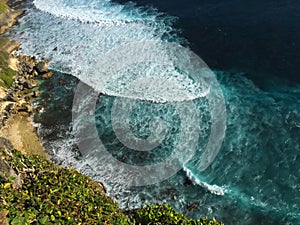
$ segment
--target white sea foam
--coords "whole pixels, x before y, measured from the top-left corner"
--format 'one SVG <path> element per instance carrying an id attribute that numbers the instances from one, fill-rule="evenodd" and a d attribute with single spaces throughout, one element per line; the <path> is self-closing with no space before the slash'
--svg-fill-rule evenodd
<path id="1" fill-rule="evenodd" d="M 115 25 L 122 24 L 135 21 L 136 22 L 138 21 L 143 22 L 142 17 L 138 13 L 134 13 L 134 15 L 125 13 L 123 5 L 113 4 L 109 1 L 97 1 L 81 0 L 77 1 L 71 0 L 66 1 L 62 0 L 54 0 L 50 1 L 46 0 L 34 0 L 33 2 L 36 8 L 43 11 L 51 14 L 55 16 L 64 18 L 69 19 L 73 19 L 78 20 L 82 22 L 89 23 L 96 23 L 108 25 Z"/>
<path id="2" fill-rule="evenodd" d="M 50 68 L 58 71 L 72 74 L 101 93 L 116 96 L 160 102 L 184 101 L 206 96 L 209 91 L 205 85 L 196 81 L 193 77 L 200 74 L 185 74 L 175 68 L 179 65 L 172 64 L 171 54 L 163 47 L 169 43 L 162 39 L 172 36 L 172 29 L 167 22 L 157 18 L 161 14 L 148 14 L 134 7 L 126 7 L 109 1 L 89 0 L 55 0 L 51 1 L 39 0 L 33 0 L 36 8 L 27 13 L 16 35 L 17 40 L 22 43 L 23 53 L 30 55 L 37 55 L 50 59 Z M 152 63 L 140 61 L 134 62 L 133 58 L 142 58 L 146 60 L 146 56 L 157 58 Z M 133 66 L 140 66 L 139 70 L 132 71 Z M 148 42 L 156 44 L 149 48 Z M 133 49 L 138 47 L 131 43 L 139 44 L 139 49 Z M 116 65 L 123 65 L 116 70 Z M 190 57 L 186 54 L 179 57 Z M 162 64 L 169 60 L 170 63 Z M 119 84 L 126 83 L 126 85 Z"/>
<path id="3" fill-rule="evenodd" d="M 222 196 L 224 195 L 226 190 L 223 188 L 219 186 L 215 185 L 211 185 L 205 182 L 200 180 L 192 171 L 185 166 L 183 166 L 183 170 L 186 172 L 187 176 L 193 183 L 198 185 L 204 188 L 210 192 L 211 193 L 216 195 L 220 195 Z"/>

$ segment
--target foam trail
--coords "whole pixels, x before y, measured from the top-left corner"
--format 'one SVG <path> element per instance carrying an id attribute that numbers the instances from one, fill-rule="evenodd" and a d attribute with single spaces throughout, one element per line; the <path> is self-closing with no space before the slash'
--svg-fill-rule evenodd
<path id="1" fill-rule="evenodd" d="M 40 10 L 48 13 L 57 17 L 62 17 L 62 18 L 78 20 L 82 22 L 89 23 L 97 23 L 109 25 L 109 24 L 113 25 L 124 24 L 129 22 L 138 21 L 142 22 L 142 18 L 136 14 L 136 16 L 128 15 L 125 13 L 121 13 L 124 7 L 125 6 L 115 4 L 113 5 L 108 1 L 97 1 L 97 7 L 90 7 L 89 4 L 93 2 L 89 1 L 77 1 L 75 2 L 71 0 L 66 1 L 58 0 L 50 0 L 52 1 L 44 0 L 34 0 L 33 2 L 36 8 Z"/>
<path id="2" fill-rule="evenodd" d="M 222 196 L 224 195 L 226 190 L 223 188 L 219 186 L 215 185 L 211 185 L 207 183 L 202 181 L 195 175 L 194 175 L 192 171 L 185 166 L 183 166 L 183 170 L 186 172 L 187 176 L 193 183 L 198 185 L 204 188 L 209 191 L 209 192 L 213 194 Z"/>
<path id="3" fill-rule="evenodd" d="M 34 0 L 34 4 L 40 10 L 32 9 L 24 19 L 26 27 L 16 34 L 17 40 L 22 43 L 22 53 L 30 55 L 39 55 L 50 60 L 50 69 L 74 75 L 82 81 L 92 87 L 97 91 L 107 95 L 157 102 L 176 102 L 196 99 L 206 96 L 209 92 L 207 85 L 195 81 L 194 76 L 201 76 L 198 71 L 192 70 L 192 74 L 185 74 L 187 67 L 183 66 L 182 71 L 177 71 L 177 65 L 170 58 L 174 53 L 169 51 L 168 46 L 169 42 L 163 40 L 163 37 L 172 36 L 172 28 L 167 22 L 157 18 L 160 14 L 147 14 L 133 7 L 125 10 L 125 6 L 108 1 L 88 0 L 69 1 L 59 0 L 48 1 L 42 0 Z M 186 52 L 179 56 L 184 61 L 188 62 L 190 56 Z M 149 58 L 153 60 L 149 63 Z"/>

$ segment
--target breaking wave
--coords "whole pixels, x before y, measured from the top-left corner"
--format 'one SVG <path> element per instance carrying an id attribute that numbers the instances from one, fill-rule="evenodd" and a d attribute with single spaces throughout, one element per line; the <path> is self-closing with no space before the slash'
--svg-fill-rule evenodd
<path id="1" fill-rule="evenodd" d="M 211 185 L 207 183 L 200 180 L 196 174 L 195 174 L 189 169 L 185 166 L 183 166 L 183 170 L 186 172 L 187 176 L 193 183 L 198 185 L 204 188 L 210 192 L 211 193 L 217 195 L 224 195 L 226 190 L 223 188 L 217 185 Z"/>
<path id="2" fill-rule="evenodd" d="M 21 42 L 23 48 L 22 52 L 29 55 L 36 55 L 50 59 L 50 69 L 62 72 L 72 74 L 98 91 L 108 95 L 160 102 L 185 101 L 205 96 L 209 91 L 205 82 L 194 81 L 196 77 L 206 76 L 207 72 L 195 71 L 188 71 L 192 74 L 187 74 L 185 70 L 189 70 L 186 65 L 176 65 L 173 58 L 180 45 L 176 33 L 171 26 L 172 17 L 163 16 L 154 10 L 143 10 L 132 5 L 122 5 L 108 1 L 86 0 L 74 1 L 54 0 L 56 1 L 34 0 L 35 7 L 23 18 L 23 26 L 19 27 L 16 36 L 17 40 Z M 181 59 L 188 61 L 190 56 L 188 52 L 182 52 Z M 170 41 L 174 41 L 174 50 L 170 49 Z M 203 69 L 209 69 L 203 62 Z M 152 59 L 146 62 L 139 59 Z M 144 83 L 149 85 L 146 89 Z"/>

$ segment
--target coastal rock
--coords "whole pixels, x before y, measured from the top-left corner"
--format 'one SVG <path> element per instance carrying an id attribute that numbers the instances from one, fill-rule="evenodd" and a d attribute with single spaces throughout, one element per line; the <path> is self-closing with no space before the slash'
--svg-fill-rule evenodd
<path id="1" fill-rule="evenodd" d="M 38 91 L 34 91 L 32 95 L 34 98 L 35 98 L 40 96 L 40 92 Z"/>
<path id="2" fill-rule="evenodd" d="M 67 82 L 64 80 L 60 80 L 59 83 L 61 86 L 65 85 Z"/>
<path id="3" fill-rule="evenodd" d="M 0 174 L 2 177 L 9 178 L 11 176 L 16 176 L 16 175 L 13 169 L 11 169 L 7 162 L 1 159 L 2 157 L 0 159 Z"/>
<path id="4" fill-rule="evenodd" d="M 48 72 L 47 68 L 48 66 L 48 62 L 44 61 L 37 63 L 35 57 L 32 57 L 21 55 L 16 56 L 18 64 L 17 63 L 18 72 L 10 89 L 6 90 L 2 98 L 2 102 L 8 102 L 1 104 L 6 104 L 1 108 L 3 109 L 0 118 L 0 127 L 5 125 L 8 118 L 13 114 L 20 114 L 26 116 L 30 115 L 35 112 L 31 105 L 32 99 L 40 96 L 40 92 L 33 89 L 39 85 L 36 79 L 39 75 L 42 75 L 42 78 L 45 79 L 52 77 L 52 72 Z M 41 74 L 37 71 L 47 71 Z"/>
<path id="5" fill-rule="evenodd" d="M 26 81 L 25 77 L 17 77 L 16 80 L 16 82 L 14 83 L 19 84 L 24 84 Z"/>
<path id="6" fill-rule="evenodd" d="M 3 158 L 0 152 L 0 175 L 6 178 L 8 178 L 13 175 L 16 175 L 15 171 L 12 169 L 10 167 L 7 162 L 2 159 Z M 14 148 L 13 147 L 11 143 L 11 142 L 4 138 L 0 137 L 0 148 L 5 149 L 8 151 L 10 151 Z"/>
<path id="7" fill-rule="evenodd" d="M 39 61 L 35 67 L 36 71 L 40 73 L 46 73 L 48 70 L 48 64 L 50 64 L 46 61 L 41 61 L 40 63 Z"/>
<path id="8" fill-rule="evenodd" d="M 192 211 L 196 210 L 199 206 L 199 203 L 198 202 L 194 202 L 188 205 L 186 206 L 188 207 L 186 207 L 188 211 Z"/>
<path id="9" fill-rule="evenodd" d="M 0 34 L 2 34 L 6 32 L 7 30 L 8 29 L 15 24 L 17 20 L 15 19 L 19 16 L 23 14 L 23 11 L 21 10 L 14 10 L 8 7 L 7 8 L 5 12 L 0 14 Z"/>
<path id="10" fill-rule="evenodd" d="M 5 107 L 5 111 L 9 112 L 13 110 L 15 106 L 15 104 L 14 103 L 10 103 Z"/>
<path id="11" fill-rule="evenodd" d="M 38 72 L 35 70 L 34 69 L 32 73 L 33 77 L 37 78 L 35 77 L 38 77 Z"/>
<path id="12" fill-rule="evenodd" d="M 24 88 L 29 89 L 31 89 L 38 86 L 38 82 L 36 80 L 32 79 L 28 80 L 26 80 L 23 84 Z"/>
<path id="13" fill-rule="evenodd" d="M 16 92 L 21 91 L 25 90 L 24 89 L 24 86 L 21 84 L 16 84 L 13 90 Z"/>
<path id="14" fill-rule="evenodd" d="M 53 73 L 52 72 L 48 72 L 42 75 L 42 79 L 48 79 L 52 77 L 53 75 Z"/>
<path id="15" fill-rule="evenodd" d="M 8 211 L 4 210 L 0 212 L 0 225 L 9 225 L 9 224 L 7 220 L 7 216 L 6 218 L 7 214 L 7 212 Z M 2 204 L 1 201 L 0 204 Z"/>
<path id="16" fill-rule="evenodd" d="M 96 188 L 100 190 L 104 195 L 107 191 L 104 185 L 102 184 L 104 183 L 98 182 L 93 182 L 93 183 L 92 187 L 96 189 Z"/>
<path id="17" fill-rule="evenodd" d="M 20 106 L 19 106 L 17 110 L 18 110 L 18 112 L 32 113 L 31 112 L 33 111 L 31 106 L 25 103 L 24 103 Z"/>
<path id="18" fill-rule="evenodd" d="M 19 98 L 21 98 L 31 93 L 33 89 L 24 88 L 24 90 L 23 91 L 18 94 L 20 94 Z"/>
<path id="19" fill-rule="evenodd" d="M 9 163 L 5 161 L 0 152 L 0 175 L 4 178 L 8 179 L 13 176 L 15 179 L 12 185 L 12 188 L 19 188 L 22 186 L 22 182 L 21 175 L 19 174 L 17 174 L 17 172 L 9 166 Z M 0 148 L 5 149 L 8 153 L 9 155 L 12 150 L 13 148 L 11 142 L 4 138 L 0 137 Z"/>
<path id="20" fill-rule="evenodd" d="M 17 93 L 13 92 L 11 93 L 10 93 L 7 95 L 5 100 L 9 101 L 16 102 L 18 101 L 18 97 Z"/>
<path id="21" fill-rule="evenodd" d="M 23 70 L 23 72 L 32 73 L 33 69 L 36 64 L 36 62 L 35 57 L 25 56 L 21 56 L 21 61 L 20 59 L 21 65 L 23 68 L 22 72 Z"/>
<path id="22" fill-rule="evenodd" d="M 24 98 L 25 102 L 31 103 L 29 102 L 31 101 L 33 96 L 31 95 L 26 95 Z"/>
<path id="23" fill-rule="evenodd" d="M 7 38 L 1 37 L 0 38 L 1 43 L 0 50 L 8 53 L 14 52 L 12 51 L 19 49 L 20 45 L 21 44 L 15 41 L 16 40 L 11 40 Z M 12 62 L 8 63 L 10 64 L 14 63 Z M 10 58 L 9 60 L 11 60 Z"/>

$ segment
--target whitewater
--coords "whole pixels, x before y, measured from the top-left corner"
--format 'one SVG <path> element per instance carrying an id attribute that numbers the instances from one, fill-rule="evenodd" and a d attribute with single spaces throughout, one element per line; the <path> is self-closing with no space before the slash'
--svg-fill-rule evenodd
<path id="1" fill-rule="evenodd" d="M 32 32 L 22 31 L 19 39 L 23 44 L 23 53 L 40 56 L 50 60 L 50 68 L 56 71 L 72 74 L 99 92 L 106 95 L 156 102 L 176 102 L 187 101 L 207 96 L 210 92 L 210 87 L 219 88 L 213 74 L 202 60 L 199 65 L 192 65 L 200 62 L 190 62 L 190 53 L 180 46 L 179 39 L 172 32 L 169 23 L 173 18 L 164 17 L 159 19 L 159 13 L 150 14 L 143 9 L 133 7 L 130 11 L 126 11 L 124 6 L 107 1 L 64 1 L 60 0 L 50 1 L 36 0 L 32 2 L 39 11 L 24 17 L 33 17 L 30 21 L 37 21 L 32 25 L 39 35 L 34 37 Z M 224 194 L 220 187 L 208 186 L 211 193 Z M 224 126 L 224 121 L 213 123 L 213 129 L 218 130 L 217 126 Z M 211 102 L 211 108 L 215 105 L 223 105 L 224 112 L 224 102 L 220 101 Z M 178 40 L 171 46 L 167 44 L 168 39 Z M 219 148 L 212 145 L 214 140 L 210 140 L 207 148 Z M 47 16 L 39 15 L 45 13 L 55 16 L 49 20 Z M 134 64 L 143 64 L 134 69 L 125 67 L 134 67 Z M 219 95 L 222 99 L 222 91 L 214 90 Z M 219 116 L 220 112 L 214 112 L 213 118 Z M 24 40 L 33 38 L 37 40 L 28 42 Z M 219 136 L 224 136 L 224 130 L 219 132 Z M 188 75 L 180 71 L 189 71 Z M 179 50 L 181 55 L 175 57 Z M 216 156 L 215 152 L 211 160 Z"/>
<path id="2" fill-rule="evenodd" d="M 142 201 L 157 202 L 168 201 L 178 210 L 192 217 L 213 216 L 230 224 L 257 224 L 263 215 L 267 217 L 264 224 L 271 218 L 282 219 L 282 224 L 296 224 L 300 221 L 298 205 L 299 200 L 299 170 L 297 161 L 299 157 L 295 152 L 299 150 L 299 133 L 297 129 L 300 120 L 298 88 L 284 87 L 280 90 L 262 91 L 241 72 L 210 71 L 204 62 L 200 63 L 189 51 L 182 51 L 180 56 L 177 50 L 187 43 L 171 25 L 177 19 L 149 7 L 138 7 L 132 3 L 120 4 L 105 0 L 34 0 L 32 7 L 27 10 L 18 27 L 14 29 L 12 36 L 22 44 L 22 53 L 48 59 L 50 63 L 50 69 L 56 73 L 57 79 L 65 79 L 60 73 L 71 74 L 81 81 L 84 92 L 79 93 L 77 83 L 55 88 L 51 92 L 49 106 L 42 114 L 51 113 L 55 116 L 60 110 L 52 110 L 50 105 L 67 108 L 74 99 L 74 95 L 67 96 L 67 90 L 77 93 L 82 103 L 67 109 L 78 115 L 75 120 L 66 124 L 56 124 L 52 127 L 40 126 L 39 131 L 45 142 L 46 148 L 61 165 L 73 167 L 96 180 L 103 181 L 108 189 L 108 194 L 118 201 L 121 207 L 128 209 L 140 206 Z M 134 188 L 126 185 L 127 179 L 134 179 L 137 175 L 97 160 L 98 152 L 78 152 L 78 137 L 85 135 L 84 141 L 93 150 L 98 143 L 93 141 L 86 129 L 91 125 L 106 148 L 119 161 L 123 161 L 129 165 L 140 165 L 161 162 L 162 158 L 169 157 L 175 149 L 190 149 L 189 143 L 196 148 L 192 158 L 186 158 L 185 154 L 179 151 L 181 171 L 165 180 L 156 183 L 153 177 L 145 177 L 145 182 L 151 180 L 151 185 Z M 196 114 L 199 118 L 199 136 L 197 140 L 188 139 L 181 143 L 179 112 L 176 108 L 177 103 L 191 105 L 196 108 Z M 155 151 L 132 152 L 128 146 L 132 147 L 135 143 L 125 146 L 127 139 L 118 133 L 114 126 L 121 129 L 130 128 L 133 132 L 128 136 L 150 141 L 149 146 L 155 146 Z M 129 108 L 125 103 L 128 99 L 137 102 L 129 121 L 123 119 Z M 120 117 L 112 118 L 114 106 L 119 98 L 122 111 L 116 113 Z M 196 201 L 199 205 L 196 211 L 188 211 L 188 206 Z M 184 121 L 193 130 L 194 116 Z M 163 134 L 164 140 L 160 146 L 155 145 L 160 138 L 154 134 Z M 166 122 L 160 124 L 152 123 L 152 118 L 160 118 Z M 57 133 L 55 139 L 47 138 L 47 134 Z M 205 165 L 203 158 L 214 163 Z M 210 139 L 210 133 L 217 133 L 214 139 Z M 164 133 L 164 127 L 172 129 Z M 207 154 L 206 148 L 214 150 Z M 220 119 L 226 113 L 226 120 Z M 185 70 L 192 72 L 186 75 Z M 143 85 L 146 81 L 148 88 Z"/>
<path id="3" fill-rule="evenodd" d="M 50 68 L 59 71 L 72 74 L 102 93 L 114 96 L 123 96 L 131 98 L 150 100 L 156 102 L 182 101 L 194 99 L 205 96 L 208 91 L 207 85 L 199 82 L 175 69 L 173 59 L 174 50 L 167 49 L 165 43 L 172 38 L 176 39 L 169 24 L 173 17 L 160 18 L 158 13 L 153 12 L 153 16 L 143 9 L 131 7 L 129 12 L 124 6 L 108 1 L 66 1 L 58 0 L 52 1 L 34 0 L 34 6 L 41 11 L 29 16 L 36 16 L 38 21 L 33 29 L 37 29 L 39 39 L 38 43 L 29 43 L 25 41 L 23 46 L 24 52 L 44 57 L 50 60 Z M 113 62 L 124 70 L 121 65 L 133 63 L 141 63 L 141 56 L 148 60 L 151 64 L 147 70 L 141 71 L 137 74 L 127 73 L 118 73 L 118 70 L 110 66 Z M 139 83 L 141 78 L 146 79 L 151 88 L 143 89 Z M 24 32 L 20 40 L 35 38 L 31 32 Z M 54 16 L 50 20 L 45 16 L 41 16 L 44 12 Z M 165 68 L 157 68 L 157 64 L 163 64 Z M 150 45 L 146 50 L 148 41 Z M 132 88 L 140 86 L 136 90 Z M 208 67 L 204 64 L 203 69 Z M 136 82 L 135 86 L 130 84 Z"/>

